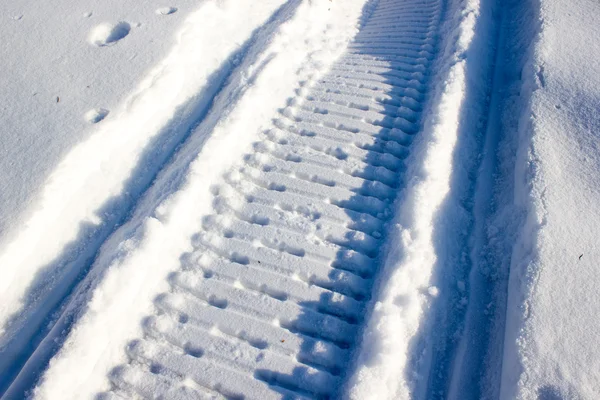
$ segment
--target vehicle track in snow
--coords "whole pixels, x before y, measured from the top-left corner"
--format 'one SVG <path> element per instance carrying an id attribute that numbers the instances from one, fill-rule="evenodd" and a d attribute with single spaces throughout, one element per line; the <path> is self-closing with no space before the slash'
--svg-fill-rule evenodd
<path id="1" fill-rule="evenodd" d="M 295 0 L 282 1 L 265 20 L 229 53 L 220 54 L 224 61 L 213 70 L 207 69 L 210 74 L 208 81 L 193 98 L 180 105 L 184 111 L 176 110 L 172 120 L 168 121 L 144 151 L 131 173 L 131 177 L 118 192 L 96 211 L 103 219 L 101 224 L 92 224 L 82 220 L 79 237 L 64 247 L 60 255 L 45 268 L 56 275 L 36 282 L 24 299 L 31 302 L 25 306 L 26 311 L 15 315 L 9 325 L 9 332 L 1 332 L 0 341 L 0 398 L 10 389 L 13 396 L 29 388 L 57 349 L 57 344 L 66 337 L 70 327 L 72 315 L 66 315 L 65 311 L 76 297 L 81 286 L 90 285 L 85 281 L 93 275 L 92 266 L 103 245 L 129 221 L 145 195 L 156 182 L 159 176 L 177 159 L 180 149 L 193 140 L 199 150 L 204 143 L 203 133 L 208 136 L 216 121 L 209 119 L 208 114 L 220 97 L 226 97 L 234 105 L 241 93 L 238 78 L 243 73 L 244 63 L 250 64 L 264 51 L 269 38 L 293 16 L 301 1 Z M 199 135 L 193 128 L 202 123 L 207 129 Z M 177 186 L 179 177 L 172 175 L 170 184 Z M 186 116 L 185 109 L 194 110 Z"/>
<path id="2" fill-rule="evenodd" d="M 206 216 L 193 239 L 194 251 L 181 257 L 181 268 L 168 278 L 172 289 L 155 299 L 156 313 L 143 320 L 144 336 L 128 345 L 129 364 L 116 367 L 110 374 L 113 390 L 100 396 L 106 398 L 156 397 L 173 398 L 330 398 L 342 384 L 362 326 L 373 283 L 380 264 L 380 250 L 386 239 L 386 224 L 393 215 L 393 203 L 402 184 L 404 165 L 413 138 L 421 129 L 421 112 L 427 97 L 430 68 L 436 54 L 437 31 L 442 7 L 439 1 L 407 1 L 381 0 L 342 58 L 318 82 L 305 82 L 294 99 L 273 121 L 273 126 L 242 160 L 227 173 L 222 183 L 213 187 L 215 213 Z"/>

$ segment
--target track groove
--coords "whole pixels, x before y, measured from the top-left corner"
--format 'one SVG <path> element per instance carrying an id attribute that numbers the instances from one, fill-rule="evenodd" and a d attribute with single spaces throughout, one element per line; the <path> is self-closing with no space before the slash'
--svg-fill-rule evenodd
<path id="1" fill-rule="evenodd" d="M 385 240 L 386 224 L 392 216 L 392 205 L 402 184 L 402 175 L 413 138 L 421 128 L 421 113 L 427 96 L 431 62 L 436 56 L 437 29 L 441 5 L 435 0 L 401 2 L 393 0 L 381 0 L 344 55 L 324 77 L 302 84 L 293 100 L 274 117 L 273 125 L 212 191 L 214 198 L 213 215 L 207 215 L 192 241 L 193 251 L 181 256 L 181 269 L 169 276 L 170 290 L 155 299 L 156 313 L 144 320 L 144 337 L 132 342 L 127 350 L 129 364 L 115 368 L 110 374 L 113 390 L 105 396 L 183 398 L 209 398 L 213 397 L 267 399 L 294 398 L 331 398 L 343 382 L 345 372 L 363 322 L 365 310 L 380 261 L 380 250 Z"/>

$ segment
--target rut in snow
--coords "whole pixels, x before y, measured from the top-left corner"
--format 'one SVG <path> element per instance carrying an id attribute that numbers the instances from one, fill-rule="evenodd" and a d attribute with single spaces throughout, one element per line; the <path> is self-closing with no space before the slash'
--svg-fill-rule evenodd
<path id="1" fill-rule="evenodd" d="M 365 311 L 380 262 L 380 251 L 399 188 L 412 139 L 418 132 L 435 48 L 440 9 L 439 1 L 381 1 L 347 51 L 324 78 L 304 84 L 287 107 L 274 119 L 273 126 L 237 166 L 233 166 L 220 185 L 214 187 L 214 213 L 207 216 L 193 239 L 194 251 L 181 257 L 181 269 L 169 277 L 171 290 L 155 299 L 156 312 L 143 322 L 145 336 L 127 346 L 130 363 L 117 367 L 109 374 L 114 390 L 101 396 L 107 398 L 133 397 L 198 398 L 221 396 L 232 398 L 329 398 L 340 388 L 363 323 Z"/>

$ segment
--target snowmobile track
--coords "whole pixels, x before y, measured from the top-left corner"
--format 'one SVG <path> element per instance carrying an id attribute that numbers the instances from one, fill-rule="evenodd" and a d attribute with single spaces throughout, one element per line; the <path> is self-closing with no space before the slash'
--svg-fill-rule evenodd
<path id="1" fill-rule="evenodd" d="M 240 162 L 229 171 L 221 185 L 213 188 L 215 213 L 206 216 L 193 239 L 194 251 L 182 256 L 181 268 L 169 277 L 171 290 L 155 299 L 156 312 L 143 322 L 145 335 L 127 346 L 130 363 L 115 368 L 109 376 L 114 388 L 101 398 L 244 398 L 267 399 L 292 398 L 330 398 L 341 385 L 364 321 L 365 310 L 380 262 L 380 249 L 386 238 L 386 223 L 390 220 L 412 140 L 421 128 L 421 113 L 428 89 L 429 70 L 436 53 L 435 47 L 441 7 L 438 1 L 409 1 L 381 0 L 347 51 L 327 75 L 298 89 L 298 95 L 273 122 L 273 126 Z"/>

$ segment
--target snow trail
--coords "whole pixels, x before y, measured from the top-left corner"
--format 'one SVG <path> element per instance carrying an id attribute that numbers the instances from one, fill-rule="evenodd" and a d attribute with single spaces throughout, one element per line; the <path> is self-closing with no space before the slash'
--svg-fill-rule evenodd
<path id="1" fill-rule="evenodd" d="M 266 124 L 270 125 L 274 112 L 293 96 L 298 83 L 319 75 L 341 54 L 356 31 L 363 7 L 363 1 L 331 5 L 324 2 L 301 2 L 293 16 L 273 33 L 255 42 L 250 57 L 243 58 L 239 71 L 216 98 L 209 113 L 138 203 L 130 219 L 105 242 L 92 268 L 70 299 L 65 311 L 16 379 L 6 396 L 19 396 L 37 382 L 39 373 L 44 373 L 35 392 L 36 397 L 45 398 L 64 395 L 92 397 L 95 391 L 107 386 L 106 372 L 126 355 L 122 352 L 128 338 L 138 336 L 139 321 L 152 305 L 152 297 L 166 286 L 165 275 L 176 268 L 182 253 L 190 248 L 189 238 L 201 225 L 201 217 L 210 211 L 209 187 L 230 167 L 232 160 L 239 159 Z M 47 359 L 57 352 L 46 371 Z M 370 7 L 366 6 L 363 15 L 368 15 Z M 123 310 L 122 304 L 132 305 Z"/>
<path id="2" fill-rule="evenodd" d="M 450 399 L 535 398 L 558 393 L 594 393 L 582 383 L 596 372 L 577 378 L 577 359 L 562 365 L 559 351 L 542 355 L 531 343 L 547 350 L 555 340 L 545 334 L 544 321 L 553 321 L 549 294 L 535 291 L 539 284 L 557 286 L 561 280 L 540 270 L 557 250 L 540 248 L 540 244 L 553 242 L 546 229 L 560 226 L 546 219 L 570 199 L 553 197 L 546 164 L 559 152 L 560 143 L 543 142 L 538 133 L 554 130 L 536 121 L 535 112 L 559 114 L 558 94 L 543 92 L 554 78 L 541 67 L 537 31 L 541 25 L 538 0 L 500 2 L 496 0 L 352 0 L 344 1 L 272 0 L 252 18 L 252 27 L 238 33 L 234 23 L 227 27 L 242 45 L 220 49 L 211 79 L 196 80 L 149 125 L 169 129 L 145 136 L 141 130 L 117 155 L 110 177 L 81 188 L 64 186 L 81 203 L 67 213 L 56 195 L 100 139 L 89 141 L 67 158 L 47 197 L 48 205 L 0 259 L 10 261 L 0 314 L 0 392 L 8 387 L 3 398 L 84 398 L 373 399 Z M 135 126 L 140 114 L 151 113 L 161 92 L 181 71 L 194 73 L 185 56 L 138 94 L 146 105 L 120 119 L 123 127 Z M 22 252 L 29 239 L 58 232 L 57 239 L 33 255 Z M 106 29 L 96 43 L 109 47 L 128 33 L 123 26 L 117 33 Z M 119 140 L 104 145 L 96 161 L 108 160 Z M 594 140 L 593 125 L 575 130 L 585 142 Z M 103 174 L 84 168 L 76 176 L 80 183 Z M 76 226 L 90 222 L 90 238 L 78 236 Z M 576 347 L 586 344 L 573 332 L 563 335 Z M 209 1 L 206 7 L 223 17 L 222 4 Z M 593 266 L 580 255 L 580 265 L 589 276 Z M 66 217 L 59 230 L 42 227 Z M 98 210 L 115 211 L 99 224 Z M 178 9 L 164 6 L 155 12 L 164 16 Z M 593 205 L 595 192 L 580 196 Z M 107 192 L 118 199 L 106 208 Z M 573 171 L 579 171 L 574 158 L 567 157 Z M 144 159 L 130 161 L 129 151 Z M 100 108 L 90 118 L 102 118 Z M 77 197 L 87 188 L 90 196 Z M 39 265 L 50 262 L 47 272 Z"/>
<path id="3" fill-rule="evenodd" d="M 439 5 L 436 1 L 398 4 L 382 0 L 345 54 L 321 80 L 305 83 L 298 94 L 280 114 L 242 162 L 228 172 L 224 183 L 213 189 L 214 214 L 203 217 L 203 228 L 192 238 L 193 251 L 183 255 L 181 268 L 169 276 L 170 290 L 155 299 L 157 313 L 146 318 L 143 324 L 144 337 L 131 342 L 126 351 L 131 362 L 113 370 L 110 376 L 116 396 L 160 394 L 172 398 L 217 396 L 264 399 L 285 397 L 326 398 L 334 395 L 341 384 L 360 328 L 380 259 L 380 250 L 400 183 L 413 134 L 418 133 L 435 41 Z"/>
<path id="4" fill-rule="evenodd" d="M 409 179 L 399 198 L 394 224 L 390 228 L 386 257 L 375 293 L 375 303 L 363 337 L 356 368 L 347 387 L 352 398 L 417 398 L 430 399 L 447 398 L 451 384 L 457 345 L 463 333 L 465 308 L 468 303 L 469 289 L 467 278 L 472 265 L 469 256 L 473 231 L 474 211 L 472 205 L 483 143 L 495 48 L 492 2 L 470 0 L 445 2 L 441 20 L 439 52 L 434 69 L 437 78 L 432 84 L 431 100 L 424 112 L 424 127 L 413 144 L 413 150 L 407 161 Z M 460 392 L 459 398 L 470 398 L 474 391 Z"/>
<path id="5" fill-rule="evenodd" d="M 59 165 L 45 188 L 41 207 L 0 255 L 4 278 L 0 284 L 0 353 L 0 370 L 5 371 L 0 377 L 1 394 L 56 321 L 77 283 L 85 278 L 100 248 L 126 219 L 158 175 L 176 156 L 178 148 L 190 136 L 194 126 L 205 118 L 213 101 L 240 68 L 241 61 L 256 56 L 264 46 L 263 40 L 271 34 L 292 15 L 299 1 L 270 0 L 251 12 L 242 8 L 230 13 L 231 5 L 208 2 L 189 18 L 173 51 L 141 83 L 136 92 L 128 98 L 117 119 L 102 127 L 87 141 L 74 148 Z M 209 18 L 220 26 L 221 33 L 230 32 L 230 38 L 223 41 L 210 62 L 205 62 L 199 49 L 213 49 L 213 25 L 191 28 L 200 18 Z M 243 19 L 245 23 L 242 30 L 234 21 Z M 173 177 L 169 183 L 175 187 L 179 182 Z M 35 253 L 27 250 L 33 244 L 37 244 Z M 182 77 L 187 77 L 186 85 L 182 85 Z M 200 146 L 206 137 L 198 139 Z"/>
<path id="6" fill-rule="evenodd" d="M 0 379 L 0 394 L 30 354 L 45 332 L 45 326 L 52 326 L 54 315 L 79 281 L 84 278 L 99 249 L 110 235 L 128 218 L 131 211 L 158 174 L 172 159 L 179 145 L 185 141 L 194 126 L 205 117 L 212 101 L 235 72 L 255 41 L 274 31 L 293 14 L 297 1 L 286 2 L 273 0 L 251 14 L 242 8 L 231 14 L 227 5 L 204 4 L 198 12 L 190 17 L 190 24 L 200 17 L 209 17 L 221 22 L 222 33 L 232 31 L 231 40 L 221 42 L 222 46 L 210 62 L 202 61 L 195 52 L 190 55 L 190 48 L 209 48 L 211 36 L 205 32 L 211 28 L 184 29 L 178 46 L 140 85 L 139 91 L 130 97 L 117 119 L 102 127 L 90 140 L 79 145 L 60 164 L 45 189 L 42 205 L 23 228 L 18 237 L 4 249 L 0 256 L 3 273 L 0 290 L 0 369 L 5 372 Z M 232 22 L 226 25 L 225 20 L 245 19 L 246 24 L 243 29 Z M 182 88 L 182 76 L 197 75 Z M 199 69 L 192 68 L 197 63 L 202 64 Z M 34 245 L 37 251 L 31 252 L 29 248 Z"/>
<path id="7" fill-rule="evenodd" d="M 516 228 L 522 221 L 523 212 L 513 203 L 515 174 L 514 154 L 519 144 L 515 133 L 518 118 L 525 108 L 529 96 L 521 90 L 522 82 L 518 77 L 530 56 L 539 26 L 539 20 L 536 15 L 539 7 L 534 1 L 510 1 L 502 4 L 495 2 L 489 2 L 487 22 L 497 33 L 495 68 L 482 156 L 473 203 L 474 231 L 472 235 L 470 261 L 472 265 L 467 282 L 469 301 L 462 329 L 462 334 L 452 361 L 453 367 L 449 389 L 449 398 L 462 399 L 467 392 L 472 399 L 494 399 L 500 397 L 508 276 L 510 269 L 512 247 L 516 242 Z M 490 14 L 498 19 L 490 19 Z"/>

